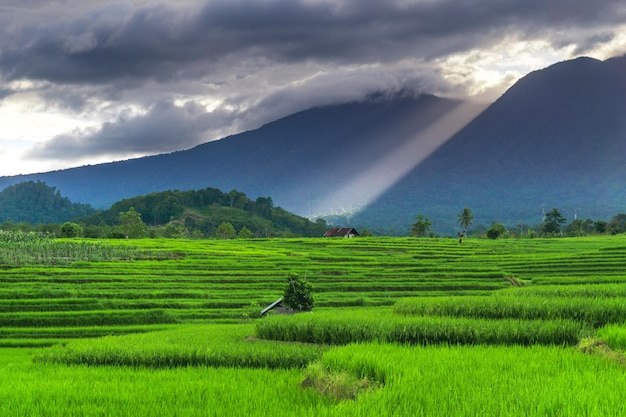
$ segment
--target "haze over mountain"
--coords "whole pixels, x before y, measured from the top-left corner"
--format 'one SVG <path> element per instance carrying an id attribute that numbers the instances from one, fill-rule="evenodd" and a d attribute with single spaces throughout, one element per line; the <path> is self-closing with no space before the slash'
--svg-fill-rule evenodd
<path id="1" fill-rule="evenodd" d="M 199 189 L 212 186 L 223 190 L 237 189 L 252 197 L 271 196 L 276 205 L 305 216 L 365 208 L 349 220 L 353 225 L 406 233 L 416 214 L 421 213 L 434 220 L 433 229 L 443 234 L 453 230 L 457 214 L 465 207 L 472 208 L 476 223 L 489 224 L 496 220 L 511 224 L 519 222 L 535 224 L 541 221 L 541 206 L 558 207 L 570 221 L 576 208 L 580 217 L 607 218 L 625 209 L 626 191 L 624 186 L 626 135 L 626 57 L 602 61 L 582 58 L 564 62 L 530 74 L 520 80 L 498 100 L 461 130 L 483 108 L 458 101 L 428 96 L 397 95 L 389 97 L 382 94 L 363 101 L 307 110 L 265 125 L 259 129 L 201 145 L 189 150 L 139 159 L 38 174 L 0 178 L 0 187 L 28 180 L 40 180 L 56 187 L 71 200 L 103 208 L 120 199 L 168 189 Z"/>

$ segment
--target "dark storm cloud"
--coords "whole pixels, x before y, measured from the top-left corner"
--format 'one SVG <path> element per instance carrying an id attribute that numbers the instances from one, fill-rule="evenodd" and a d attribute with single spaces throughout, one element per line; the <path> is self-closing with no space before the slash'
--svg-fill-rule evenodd
<path id="1" fill-rule="evenodd" d="M 199 137 L 209 126 L 214 115 L 206 112 L 204 108 L 190 101 L 182 106 L 176 106 L 170 101 L 163 101 L 153 106 L 147 114 L 139 116 L 121 115 L 115 121 L 106 123 L 99 129 L 77 131 L 69 134 L 60 135 L 47 142 L 36 145 L 30 152 L 30 157 L 44 159 L 62 159 L 81 158 L 95 154 L 115 157 L 156 152 L 163 153 L 193 146 L 199 143 Z"/>
<path id="2" fill-rule="evenodd" d="M 587 38 L 580 39 L 576 44 L 576 48 L 573 53 L 575 55 L 583 55 L 587 53 L 591 50 L 599 45 L 607 43 L 611 41 L 615 38 L 615 34 L 611 33 L 601 33 L 603 34 L 594 35 Z"/>
<path id="3" fill-rule="evenodd" d="M 94 90 L 90 88 L 72 88 L 65 86 L 49 86 L 48 88 L 40 90 L 41 97 L 49 108 L 64 110 L 69 110 L 75 113 L 79 113 L 85 110 L 88 104 L 90 98 L 93 94 Z"/>
<path id="4" fill-rule="evenodd" d="M 10 96 L 15 93 L 14 92 L 13 90 L 8 88 L 4 88 L 0 87 L 0 101 L 1 101 L 5 98 Z"/>
<path id="5" fill-rule="evenodd" d="M 338 0 L 217 0 L 207 1 L 95 0 L 52 2 L 41 0 L 3 0 L 0 6 L 0 99 L 15 94 L 14 81 L 22 90 L 37 94 L 49 109 L 71 112 L 73 118 L 95 121 L 110 120 L 97 129 L 79 129 L 34 146 L 29 155 L 31 159 L 71 160 L 104 155 L 118 158 L 178 150 L 240 130 L 254 128 L 282 116 L 317 105 L 353 100 L 377 91 L 446 92 L 450 87 L 433 61 L 451 54 L 484 48 L 511 39 L 544 39 L 559 48 L 570 46 L 580 52 L 613 39 L 612 25 L 626 21 L 626 9 L 623 0 Z M 140 115 L 121 115 L 118 107 L 140 109 Z M 462 74 L 465 83 L 472 83 L 471 74 Z M 174 100 L 187 102 L 186 106 L 174 106 Z"/>
<path id="6" fill-rule="evenodd" d="M 534 32 L 574 26 L 594 26 L 624 18 L 623 0 L 554 0 L 550 1 L 448 0 L 422 2 L 354 0 L 319 2 L 292 0 L 251 1 L 247 0 L 219 0 L 202 3 L 175 2 L 154 4 L 113 3 L 95 6 L 74 15 L 70 9 L 65 17 L 46 23 L 39 22 L 15 29 L 11 43 L 3 41 L 0 68 L 6 79 L 40 79 L 66 83 L 101 83 L 130 78 L 142 80 L 149 78 L 160 82 L 197 77 L 199 72 L 210 73 L 228 56 L 238 61 L 262 57 L 258 65 L 309 60 L 340 63 L 387 62 L 409 56 L 434 57 L 492 41 L 499 30 L 524 32 L 531 38 Z M 578 36 L 573 32 L 571 42 Z"/>

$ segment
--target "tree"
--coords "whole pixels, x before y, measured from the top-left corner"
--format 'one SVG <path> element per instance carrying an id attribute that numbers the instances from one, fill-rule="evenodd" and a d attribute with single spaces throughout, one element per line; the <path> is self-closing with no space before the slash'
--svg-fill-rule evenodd
<path id="1" fill-rule="evenodd" d="M 566 233 L 568 236 L 579 237 L 586 235 L 583 229 L 583 220 L 581 219 L 574 219 L 566 228 Z"/>
<path id="2" fill-rule="evenodd" d="M 314 300 L 312 296 L 312 286 L 305 278 L 301 278 L 297 273 L 289 273 L 287 280 L 287 285 L 283 297 L 284 303 L 294 310 L 309 311 L 313 309 L 314 304 Z"/>
<path id="3" fill-rule="evenodd" d="M 60 237 L 71 238 L 75 237 L 79 237 L 83 235 L 83 228 L 79 225 L 75 223 L 69 222 L 65 222 L 60 229 Z"/>
<path id="4" fill-rule="evenodd" d="M 565 231 L 568 236 L 579 237 L 588 235 L 593 233 L 594 229 L 594 222 L 590 219 L 585 220 L 579 219 L 575 219 L 566 227 Z"/>
<path id="5" fill-rule="evenodd" d="M 168 238 L 182 238 L 186 237 L 188 233 L 184 225 L 180 223 L 169 223 L 162 228 L 161 233 L 163 237 Z"/>
<path id="6" fill-rule="evenodd" d="M 611 219 L 608 224 L 608 228 L 609 232 L 613 235 L 622 233 L 626 233 L 626 214 L 622 213 L 619 213 Z"/>
<path id="7" fill-rule="evenodd" d="M 591 219 L 585 219 L 582 226 L 583 231 L 588 235 L 592 234 L 593 233 L 595 229 L 594 225 L 594 221 Z"/>
<path id="8" fill-rule="evenodd" d="M 432 224 L 432 222 L 422 214 L 416 215 L 417 221 L 412 225 L 411 232 L 411 236 L 421 237 L 425 237 L 428 231 L 429 233 L 429 228 Z"/>
<path id="9" fill-rule="evenodd" d="M 502 236 L 506 233 L 506 231 L 505 227 L 501 224 L 497 222 L 496 222 L 491 225 L 491 226 L 486 232 L 487 237 L 490 239 L 497 239 Z"/>
<path id="10" fill-rule="evenodd" d="M 608 224 L 607 222 L 602 220 L 597 220 L 599 221 L 595 221 L 593 225 L 594 231 L 599 234 L 605 234 L 607 231 Z"/>
<path id="11" fill-rule="evenodd" d="M 259 215 L 270 220 L 271 216 L 273 207 L 273 201 L 271 197 L 258 197 L 255 202 L 254 207 L 254 212 Z"/>
<path id="12" fill-rule="evenodd" d="M 184 208 L 181 204 L 179 200 L 176 196 L 169 196 L 156 204 L 152 211 L 154 221 L 158 224 L 165 224 L 172 220 L 172 219 L 180 217 L 184 213 Z"/>
<path id="13" fill-rule="evenodd" d="M 566 219 L 562 216 L 558 209 L 554 208 L 545 214 L 545 218 L 541 228 L 542 232 L 545 236 L 555 236 L 560 234 L 562 225 L 566 223 Z"/>
<path id="14" fill-rule="evenodd" d="M 236 232 L 234 228 L 231 223 L 224 222 L 219 225 L 216 231 L 216 236 L 220 239 L 234 239 L 236 236 Z"/>
<path id="15" fill-rule="evenodd" d="M 458 232 L 457 234 L 459 238 L 459 244 L 461 244 L 464 237 L 465 237 L 467 230 L 473 221 L 474 217 L 470 209 L 465 207 L 462 212 L 456 217 L 458 217 L 457 221 L 459 225 L 463 228 L 462 232 Z"/>
<path id="16" fill-rule="evenodd" d="M 249 201 L 245 193 L 240 192 L 236 190 L 231 190 L 229 194 L 228 195 L 230 202 L 230 206 L 232 207 L 239 208 L 243 210 L 245 206 Z"/>
<path id="17" fill-rule="evenodd" d="M 249 239 L 254 237 L 253 233 L 245 226 L 243 226 L 240 230 L 237 236 L 240 239 Z"/>
<path id="18" fill-rule="evenodd" d="M 119 220 L 122 227 L 123 233 L 126 238 L 141 238 L 147 236 L 147 227 L 141 218 L 140 214 L 136 211 L 134 207 L 130 207 L 128 211 L 119 213 Z"/>
<path id="19" fill-rule="evenodd" d="M 458 223 L 463 229 L 463 234 L 465 234 L 467 230 L 472 223 L 474 219 L 472 212 L 469 208 L 464 208 L 462 212 L 458 215 Z"/>

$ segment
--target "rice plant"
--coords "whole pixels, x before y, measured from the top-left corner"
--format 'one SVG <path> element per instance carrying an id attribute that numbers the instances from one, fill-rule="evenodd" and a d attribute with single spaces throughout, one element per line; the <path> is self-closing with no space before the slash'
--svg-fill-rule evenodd
<path id="1" fill-rule="evenodd" d="M 123 245 L 110 245 L 99 242 L 55 240 L 50 234 L 0 231 L 0 265 L 14 267 L 28 265 L 65 265 L 80 261 L 100 262 L 107 261 L 132 260 L 142 256 L 135 247 Z"/>
<path id="2" fill-rule="evenodd" d="M 534 297 L 518 297 L 514 295 L 496 295 L 481 297 L 472 296 L 462 297 L 445 297 L 399 300 L 393 310 L 398 314 L 410 316 L 415 315 L 448 316 L 493 319 L 515 318 L 525 320 L 575 320 L 596 327 L 609 323 L 617 323 L 626 321 L 626 302 L 623 298 L 555 297 L 548 298 Z"/>
<path id="3" fill-rule="evenodd" d="M 616 349 L 622 352 L 626 352 L 626 323 L 608 325 L 601 328 L 597 331 L 597 337 L 605 341 L 612 349 Z"/>
<path id="4" fill-rule="evenodd" d="M 251 339 L 252 327 L 248 325 L 206 325 L 204 326 L 184 326 L 171 330 L 124 336 L 110 336 L 98 339 L 76 341 L 48 349 L 35 356 L 36 363 L 60 363 L 68 365 L 119 366 L 163 368 L 195 366 L 286 369 L 303 367 L 320 357 L 325 348 L 319 346 L 273 342 Z"/>
<path id="5" fill-rule="evenodd" d="M 550 345 L 575 345 L 583 335 L 589 334 L 590 330 L 582 324 L 569 320 L 531 320 L 509 319 L 496 320 L 449 317 L 406 317 L 382 312 L 379 308 L 366 311 L 350 311 L 300 314 L 288 317 L 274 316 L 256 322 L 255 331 L 257 337 L 269 340 L 276 340 L 334 345 L 376 341 L 390 343 L 421 345 L 440 344 L 451 344 L 474 345 L 478 344 L 519 345 L 543 344 Z"/>
<path id="6" fill-rule="evenodd" d="M 266 416 L 276 412 L 288 417 L 339 416 L 372 417 L 381 415 L 431 417 L 519 416 L 540 417 L 551 415 L 567 417 L 620 415 L 626 410 L 626 374 L 622 367 L 602 358 L 577 352 L 573 349 L 553 346 L 510 347 L 488 346 L 404 346 L 375 343 L 362 343 L 328 349 L 317 360 L 329 375 L 347 375 L 359 380 L 366 379 L 377 382 L 381 386 L 340 403 L 301 385 L 308 373 L 300 369 L 283 369 L 216 367 L 135 368 L 114 366 L 70 366 L 39 362 L 32 364 L 27 354 L 15 353 L 28 350 L 4 349 L 0 350 L 0 379 L 11 383 L 0 384 L 0 415 L 21 416 L 82 416 L 86 415 L 127 416 L 161 416 L 184 415 L 189 417 L 235 415 Z"/>

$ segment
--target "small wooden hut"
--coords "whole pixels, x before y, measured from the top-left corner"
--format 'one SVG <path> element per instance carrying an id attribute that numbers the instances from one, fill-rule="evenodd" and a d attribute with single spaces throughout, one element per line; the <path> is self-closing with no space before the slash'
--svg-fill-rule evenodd
<path id="1" fill-rule="evenodd" d="M 268 312 L 273 311 L 277 314 L 291 314 L 295 313 L 295 311 L 283 303 L 283 296 L 261 311 L 260 315 L 261 317 L 267 314 Z"/>
<path id="2" fill-rule="evenodd" d="M 360 235 L 359 234 L 354 227 L 337 227 L 336 228 L 332 228 L 327 231 L 324 235 L 324 237 L 332 237 L 351 238 L 355 237 Z"/>

